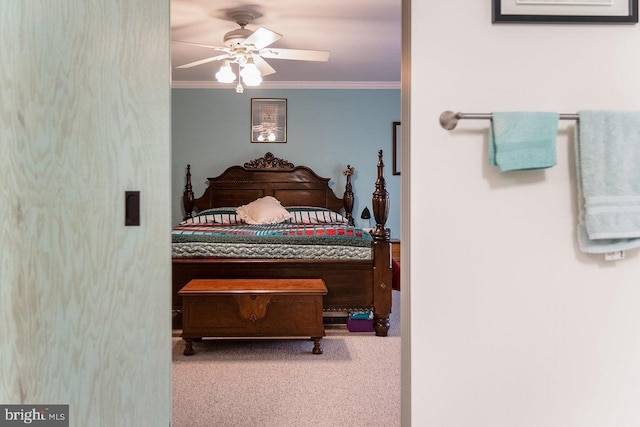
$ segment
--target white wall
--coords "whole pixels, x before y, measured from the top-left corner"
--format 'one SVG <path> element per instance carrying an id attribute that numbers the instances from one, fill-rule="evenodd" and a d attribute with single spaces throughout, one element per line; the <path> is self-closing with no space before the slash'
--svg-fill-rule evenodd
<path id="1" fill-rule="evenodd" d="M 487 165 L 487 122 L 462 121 L 456 131 L 444 131 L 437 122 L 441 111 L 486 112 L 505 110 L 543 110 L 570 113 L 585 109 L 640 109 L 640 26 L 590 25 L 491 25 L 491 1 L 450 0 L 437 2 L 412 1 L 411 176 L 411 315 L 412 425 L 446 427 L 499 427 L 534 426 L 591 427 L 640 425 L 640 251 L 630 251 L 622 262 L 604 262 L 602 256 L 581 254 L 576 244 L 576 198 L 572 142 L 574 123 L 562 122 L 558 137 L 558 166 L 544 171 L 500 173 Z"/>
<path id="2" fill-rule="evenodd" d="M 27 2 L 20 0 L 3 0 L 0 4 L 0 244 L 0 404 L 69 404 L 70 426 L 168 426 L 171 420 L 170 295 L 170 154 L 169 1 L 154 0 L 126 2 L 71 0 L 63 2 Z M 141 191 L 141 227 L 124 227 L 124 191 Z"/>

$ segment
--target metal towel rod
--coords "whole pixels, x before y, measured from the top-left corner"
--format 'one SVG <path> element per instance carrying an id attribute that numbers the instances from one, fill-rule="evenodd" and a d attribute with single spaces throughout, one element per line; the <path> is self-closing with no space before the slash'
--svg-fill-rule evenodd
<path id="1" fill-rule="evenodd" d="M 459 120 L 464 119 L 485 119 L 489 120 L 493 118 L 491 113 L 465 113 L 449 111 L 444 111 L 440 116 L 440 124 L 443 128 L 447 130 L 451 130 L 455 129 Z M 559 120 L 578 120 L 579 117 L 578 114 L 559 114 Z"/>

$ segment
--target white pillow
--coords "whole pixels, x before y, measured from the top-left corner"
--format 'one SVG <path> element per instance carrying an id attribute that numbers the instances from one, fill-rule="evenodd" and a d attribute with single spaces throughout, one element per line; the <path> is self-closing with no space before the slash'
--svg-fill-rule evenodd
<path id="1" fill-rule="evenodd" d="M 290 219 L 291 215 L 281 204 L 277 199 L 271 196 L 265 196 L 245 205 L 241 206 L 236 209 L 238 216 L 248 224 L 264 224 L 279 223 Z"/>

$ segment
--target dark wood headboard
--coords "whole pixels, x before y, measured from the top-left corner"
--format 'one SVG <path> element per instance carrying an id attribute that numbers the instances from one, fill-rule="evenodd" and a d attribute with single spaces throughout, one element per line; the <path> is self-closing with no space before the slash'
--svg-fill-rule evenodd
<path id="1" fill-rule="evenodd" d="M 208 178 L 209 185 L 201 197 L 195 198 L 192 190 L 190 166 L 187 166 L 186 184 L 183 199 L 185 214 L 185 219 L 191 217 L 194 210 L 198 211 L 218 207 L 235 207 L 243 205 L 265 196 L 272 196 L 276 198 L 285 206 L 313 206 L 327 208 L 340 213 L 344 209 L 345 216 L 352 224 L 353 195 L 350 178 L 354 170 L 348 165 L 346 170 L 347 184 L 343 198 L 338 198 L 328 184 L 330 179 L 321 177 L 308 167 L 304 166 L 295 166 L 286 160 L 275 157 L 268 151 L 264 157 L 256 159 L 246 163 L 242 166 L 237 165 L 229 167 L 220 175 L 214 178 Z"/>

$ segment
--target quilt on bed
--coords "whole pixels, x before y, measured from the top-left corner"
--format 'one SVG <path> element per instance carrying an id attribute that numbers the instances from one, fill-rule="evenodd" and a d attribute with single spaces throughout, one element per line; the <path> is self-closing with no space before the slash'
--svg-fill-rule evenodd
<path id="1" fill-rule="evenodd" d="M 304 208 L 289 208 L 290 218 L 286 221 L 274 224 L 249 224 L 240 219 L 231 208 L 221 208 L 204 212 L 193 218 L 183 222 L 172 231 L 173 257 L 267 258 L 304 259 L 334 259 L 367 260 L 372 258 L 372 239 L 369 233 L 359 228 L 349 226 L 341 215 L 327 210 Z"/>

